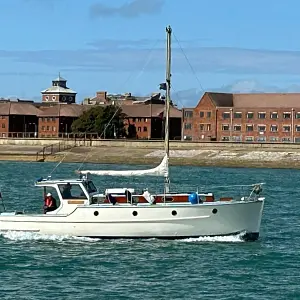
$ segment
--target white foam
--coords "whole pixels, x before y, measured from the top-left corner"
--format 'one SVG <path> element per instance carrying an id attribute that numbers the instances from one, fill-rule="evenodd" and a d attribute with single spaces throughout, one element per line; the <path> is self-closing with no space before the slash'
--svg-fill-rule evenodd
<path id="1" fill-rule="evenodd" d="M 84 237 L 80 237 L 65 235 L 52 235 L 42 234 L 34 232 L 11 231 L 10 231 L 6 232 L 4 232 L 0 233 L 0 235 L 7 239 L 14 241 L 59 241 L 57 242 L 68 240 L 79 241 L 88 242 L 92 242 L 99 241 L 99 239 Z"/>
<path id="2" fill-rule="evenodd" d="M 206 236 L 195 238 L 189 238 L 181 240 L 181 242 L 190 242 L 188 243 L 195 242 L 214 242 L 231 243 L 235 243 L 244 242 L 244 240 L 242 238 L 244 234 L 245 233 L 241 233 L 237 235 L 221 236 Z"/>

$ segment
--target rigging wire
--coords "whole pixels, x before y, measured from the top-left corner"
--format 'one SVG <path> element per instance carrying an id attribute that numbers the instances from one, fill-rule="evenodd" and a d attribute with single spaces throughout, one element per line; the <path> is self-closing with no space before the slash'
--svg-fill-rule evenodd
<path id="1" fill-rule="evenodd" d="M 202 92 L 204 92 L 204 89 L 194 69 L 188 58 L 181 45 L 175 34 L 173 32 L 173 35 L 175 39 L 178 44 L 180 49 L 186 60 L 190 68 L 196 79 L 198 83 L 200 88 L 201 88 Z"/>
<path id="2" fill-rule="evenodd" d="M 186 60 L 191 70 L 197 81 L 202 92 L 205 93 L 205 91 L 195 71 L 186 54 L 183 49 L 183 48 L 180 43 L 175 34 L 173 33 L 174 38 L 178 44 L 180 49 Z M 208 92 L 208 97 L 209 97 L 212 102 L 213 100 L 210 94 Z"/>

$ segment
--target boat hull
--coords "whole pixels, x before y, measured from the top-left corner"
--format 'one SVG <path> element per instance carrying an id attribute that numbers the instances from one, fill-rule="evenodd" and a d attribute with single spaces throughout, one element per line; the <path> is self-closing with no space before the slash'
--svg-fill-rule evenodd
<path id="1" fill-rule="evenodd" d="M 239 233 L 244 233 L 245 240 L 256 240 L 259 235 L 261 221 L 264 202 L 263 198 L 259 200 L 248 202 L 233 202 L 223 203 L 219 202 L 193 205 L 182 204 L 166 205 L 136 205 L 119 206 L 103 205 L 77 206 L 74 211 L 67 215 L 52 214 L 42 215 L 28 215 L 24 214 L 16 215 L 0 215 L 0 231 L 24 231 L 37 232 L 43 234 L 68 235 L 98 238 L 149 238 L 178 239 L 190 237 L 211 236 L 224 236 Z"/>

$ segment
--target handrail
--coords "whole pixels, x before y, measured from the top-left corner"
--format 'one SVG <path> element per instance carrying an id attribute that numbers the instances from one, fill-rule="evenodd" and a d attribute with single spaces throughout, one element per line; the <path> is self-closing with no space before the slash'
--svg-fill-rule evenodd
<path id="1" fill-rule="evenodd" d="M 62 151 L 68 150 L 76 146 L 76 143 L 72 144 L 65 141 L 61 141 L 58 143 L 52 144 L 44 146 L 41 150 L 36 153 L 36 161 L 43 162 L 44 162 L 46 157 L 49 156 L 50 156 Z"/>

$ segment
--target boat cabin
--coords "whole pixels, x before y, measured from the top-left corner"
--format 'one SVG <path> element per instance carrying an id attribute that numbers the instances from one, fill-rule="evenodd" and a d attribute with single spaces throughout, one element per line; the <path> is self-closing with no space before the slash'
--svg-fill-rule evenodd
<path id="1" fill-rule="evenodd" d="M 43 196 L 45 200 L 50 195 L 55 199 L 56 205 L 56 209 L 52 211 L 48 211 L 47 213 L 68 213 L 74 210 L 74 205 L 89 205 L 94 194 L 98 194 L 97 189 L 91 180 L 85 177 L 84 178 L 65 180 L 52 180 L 51 178 L 43 179 L 42 178 L 36 181 L 35 186 L 43 188 Z"/>

